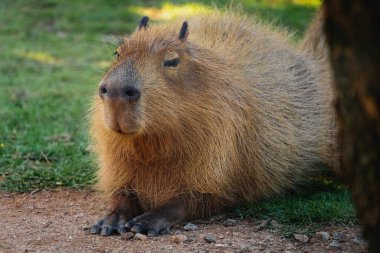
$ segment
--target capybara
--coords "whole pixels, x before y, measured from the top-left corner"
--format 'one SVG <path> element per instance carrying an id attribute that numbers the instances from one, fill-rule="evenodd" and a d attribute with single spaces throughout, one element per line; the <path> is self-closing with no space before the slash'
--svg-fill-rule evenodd
<path id="1" fill-rule="evenodd" d="M 129 231 L 155 236 L 166 233 L 173 224 L 203 217 L 250 202 L 278 194 L 310 179 L 319 169 L 320 162 L 334 165 L 335 127 L 332 100 L 333 96 L 330 72 L 325 53 L 319 46 L 324 44 L 322 34 L 315 35 L 321 26 L 317 19 L 301 46 L 295 45 L 288 34 L 265 24 L 232 14 L 212 13 L 189 18 L 187 22 L 154 25 L 148 26 L 148 17 L 143 18 L 135 31 L 123 40 L 115 53 L 116 59 L 102 79 L 91 110 L 90 130 L 99 164 L 98 186 L 110 202 L 110 212 L 91 228 L 91 233 L 107 235 Z"/>

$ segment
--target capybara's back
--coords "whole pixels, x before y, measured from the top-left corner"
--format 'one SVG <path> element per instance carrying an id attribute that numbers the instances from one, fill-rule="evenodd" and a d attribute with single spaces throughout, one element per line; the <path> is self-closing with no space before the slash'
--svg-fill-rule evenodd
<path id="1" fill-rule="evenodd" d="M 253 201 L 279 193 L 306 181 L 318 171 L 318 162 L 332 163 L 331 148 L 334 144 L 331 82 L 328 67 L 323 65 L 324 60 L 305 46 L 300 49 L 293 45 L 287 35 L 265 25 L 232 15 L 215 14 L 188 19 L 182 26 L 178 23 L 150 26 L 146 17 L 142 19 L 137 30 L 124 40 L 116 52 L 118 57 L 100 83 L 99 94 L 95 97 L 91 121 L 91 132 L 100 164 L 99 177 L 99 187 L 112 200 L 112 211 L 92 228 L 93 233 L 109 234 L 116 229 L 121 233 L 130 229 L 135 232 L 143 232 L 153 236 L 165 232 L 174 223 L 207 215 L 249 201 Z"/>

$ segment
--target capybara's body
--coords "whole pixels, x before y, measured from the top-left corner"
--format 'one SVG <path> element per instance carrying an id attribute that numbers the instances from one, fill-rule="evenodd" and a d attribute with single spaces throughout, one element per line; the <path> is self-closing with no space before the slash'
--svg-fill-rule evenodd
<path id="1" fill-rule="evenodd" d="M 249 201 L 253 201 L 280 193 L 285 189 L 293 188 L 313 176 L 319 162 L 333 164 L 334 130 L 331 82 L 325 55 L 316 55 L 319 51 L 305 45 L 301 49 L 294 45 L 285 33 L 281 33 L 268 26 L 231 15 L 215 14 L 190 19 L 181 27 L 181 23 L 149 26 L 143 20 L 138 29 L 123 41 L 117 52 L 119 56 L 102 80 L 99 93 L 94 100 L 91 121 L 91 134 L 94 141 L 94 148 L 99 160 L 99 187 L 112 201 L 112 212 L 92 228 L 94 233 L 102 229 L 102 234 L 109 234 L 114 229 L 124 231 L 119 225 L 137 216 L 125 225 L 125 229 L 155 235 L 165 232 L 171 224 L 185 220 L 198 218 Z"/>

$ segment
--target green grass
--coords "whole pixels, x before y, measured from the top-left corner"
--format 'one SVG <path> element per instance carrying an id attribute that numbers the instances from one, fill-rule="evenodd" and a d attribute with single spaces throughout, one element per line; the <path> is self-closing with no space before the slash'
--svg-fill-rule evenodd
<path id="1" fill-rule="evenodd" d="M 236 214 L 243 218 L 253 218 L 259 220 L 274 220 L 282 226 L 275 227 L 270 224 L 266 227 L 279 230 L 285 237 L 290 237 L 295 233 L 300 233 L 309 235 L 313 235 L 320 228 L 324 225 L 351 225 L 356 224 L 356 218 L 353 206 L 351 200 L 351 194 L 346 188 L 336 183 L 328 182 L 325 180 L 319 182 L 315 182 L 307 188 L 297 193 L 288 193 L 283 196 L 268 200 L 255 204 L 248 204 L 244 207 L 236 210 Z"/>
<path id="2" fill-rule="evenodd" d="M 47 0 L 1 0 L 0 5 L 0 170 L 0 190 L 19 192 L 53 188 L 59 186 L 79 188 L 91 186 L 94 180 L 95 164 L 88 150 L 88 139 L 85 120 L 91 97 L 101 76 L 112 57 L 114 46 L 107 43 L 113 35 L 124 35 L 135 29 L 139 17 L 148 14 L 152 17 L 154 22 L 161 22 L 169 18 L 180 18 L 183 11 L 188 10 L 193 13 L 213 8 L 213 1 L 180 1 L 96 0 L 92 1 L 78 0 L 73 1 Z M 243 216 L 254 216 L 261 219 L 271 216 L 281 223 L 294 225 L 294 230 L 312 223 L 340 222 L 346 224 L 355 220 L 349 195 L 345 189 L 334 189 L 305 196 L 293 195 L 248 206 L 239 213 Z M 240 1 L 246 15 L 257 15 L 262 19 L 288 29 L 300 38 L 311 20 L 319 4 L 318 0 L 293 0 L 299 4 L 291 4 L 291 0 L 251 1 Z M 218 8 L 223 8 L 229 5 L 229 1 L 215 1 Z"/>

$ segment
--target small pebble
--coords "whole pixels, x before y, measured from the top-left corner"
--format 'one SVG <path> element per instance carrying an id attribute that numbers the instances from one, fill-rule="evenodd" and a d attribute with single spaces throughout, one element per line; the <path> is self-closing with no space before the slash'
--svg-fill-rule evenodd
<path id="1" fill-rule="evenodd" d="M 209 234 L 205 236 L 204 235 L 204 240 L 209 243 L 215 243 L 216 241 L 216 237 L 210 234 Z"/>
<path id="2" fill-rule="evenodd" d="M 224 244 L 215 244 L 214 246 L 217 248 L 224 248 L 229 246 L 225 244 Z"/>
<path id="3" fill-rule="evenodd" d="M 345 238 L 346 240 L 346 235 L 344 233 L 340 232 L 335 232 L 333 235 L 333 239 L 336 240 L 340 242 L 344 240 Z"/>
<path id="4" fill-rule="evenodd" d="M 184 227 L 184 230 L 187 231 L 194 231 L 198 229 L 198 228 L 195 224 L 191 223 L 187 223 Z"/>
<path id="5" fill-rule="evenodd" d="M 316 237 L 319 239 L 323 241 L 325 241 L 329 240 L 330 236 L 331 235 L 327 232 L 320 231 L 322 232 L 316 232 Z"/>
<path id="6" fill-rule="evenodd" d="M 229 219 L 225 220 L 222 224 L 225 226 L 235 226 L 237 223 L 237 221 L 233 219 Z"/>
<path id="7" fill-rule="evenodd" d="M 328 245 L 332 248 L 340 248 L 341 246 L 337 240 L 334 240 Z"/>
<path id="8" fill-rule="evenodd" d="M 171 242 L 179 244 L 182 243 L 188 239 L 185 235 L 174 235 L 170 237 L 170 240 Z"/>
<path id="9" fill-rule="evenodd" d="M 299 241 L 305 243 L 307 243 L 309 240 L 308 236 L 301 234 L 294 234 L 294 238 Z"/>
<path id="10" fill-rule="evenodd" d="M 123 233 L 121 236 L 121 240 L 129 240 L 134 238 L 135 237 L 134 233 L 130 232 L 126 232 L 128 233 Z"/>
<path id="11" fill-rule="evenodd" d="M 136 233 L 134 237 L 135 239 L 144 241 L 148 239 L 147 236 L 140 233 Z"/>
<path id="12" fill-rule="evenodd" d="M 263 229 L 264 227 L 268 225 L 271 220 L 272 219 L 266 219 L 268 220 L 264 220 L 259 223 L 255 228 L 255 231 L 259 231 Z"/>

